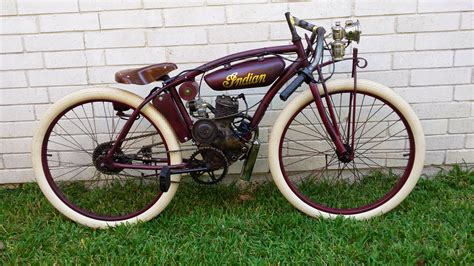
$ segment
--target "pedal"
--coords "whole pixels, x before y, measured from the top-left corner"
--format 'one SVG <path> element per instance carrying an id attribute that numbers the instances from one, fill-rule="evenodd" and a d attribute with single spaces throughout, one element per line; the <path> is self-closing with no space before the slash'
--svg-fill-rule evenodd
<path id="1" fill-rule="evenodd" d="M 170 175 L 171 177 L 171 170 L 168 166 L 164 166 L 160 172 L 159 177 L 160 187 L 160 191 L 165 192 L 166 192 L 169 190 L 171 182 Z"/>

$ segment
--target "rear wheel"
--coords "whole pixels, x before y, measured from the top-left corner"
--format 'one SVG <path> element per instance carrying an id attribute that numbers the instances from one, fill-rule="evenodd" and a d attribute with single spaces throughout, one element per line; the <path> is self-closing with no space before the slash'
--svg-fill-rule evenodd
<path id="1" fill-rule="evenodd" d="M 101 88 L 83 90 L 68 96 L 53 105 L 44 117 L 34 138 L 32 155 L 35 173 L 40 187 L 49 200 L 57 209 L 70 218 L 82 224 L 92 227 L 104 227 L 149 220 L 163 210 L 176 192 L 177 184 L 173 183 L 167 193 L 160 192 L 159 180 L 156 171 L 113 168 L 108 167 L 101 162 L 109 151 L 127 119 L 143 99 L 131 93 L 115 89 Z M 118 151 L 114 155 L 114 161 L 125 164 L 174 164 L 182 162 L 179 153 L 169 150 L 179 150 L 179 145 L 173 132 L 164 118 L 152 106 L 145 106 Z M 174 180 L 179 180 L 179 176 L 173 176 Z"/>
<path id="2" fill-rule="evenodd" d="M 348 216 L 363 219 L 387 212 L 399 204 L 412 190 L 422 170 L 424 158 L 424 138 L 420 123 L 408 104 L 388 88 L 370 81 L 359 80 L 356 97 L 355 120 L 354 157 L 349 159 L 338 156 L 334 145 L 321 121 L 312 96 L 309 90 L 301 94 L 285 108 L 272 129 L 269 147 L 270 168 L 276 184 L 285 196 L 295 207 L 312 216 L 322 215 L 327 217 Z M 352 93 L 353 80 L 340 80 L 328 83 L 328 93 L 334 108 L 335 114 L 344 143 L 348 149 L 352 149 L 351 138 L 347 134 L 348 129 L 349 103 Z"/>

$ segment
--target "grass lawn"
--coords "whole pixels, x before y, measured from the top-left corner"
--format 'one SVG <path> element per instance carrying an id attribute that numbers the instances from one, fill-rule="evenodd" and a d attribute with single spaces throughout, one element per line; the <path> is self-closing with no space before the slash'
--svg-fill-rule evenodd
<path id="1" fill-rule="evenodd" d="M 251 196 L 249 200 L 241 200 L 242 193 L 234 186 L 205 187 L 186 182 L 181 185 L 175 198 L 165 211 L 152 221 L 135 226 L 125 226 L 108 230 L 93 230 L 69 221 L 49 204 L 36 185 L 30 184 L 17 189 L 0 189 L 0 264 L 37 263 L 50 264 L 92 263 L 135 264 L 141 263 L 226 264 L 283 264 L 365 263 L 418 264 L 433 263 L 474 265 L 474 170 L 456 167 L 447 172 L 441 172 L 433 179 L 420 181 L 410 196 L 398 207 L 388 214 L 366 221 L 314 219 L 302 214 L 290 205 L 272 183 L 260 186 L 254 191 L 244 193 Z"/>

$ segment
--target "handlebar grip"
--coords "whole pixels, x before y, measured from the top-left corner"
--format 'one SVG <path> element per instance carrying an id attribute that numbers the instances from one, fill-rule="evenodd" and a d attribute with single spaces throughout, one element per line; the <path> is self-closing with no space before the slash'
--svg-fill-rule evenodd
<path id="1" fill-rule="evenodd" d="M 306 30 L 310 31 L 315 32 L 315 31 L 317 27 L 311 23 L 301 19 L 294 17 L 295 25 L 300 27 Z"/>
<path id="2" fill-rule="evenodd" d="M 280 99 L 284 101 L 286 101 L 294 92 L 297 88 L 301 86 L 305 79 L 305 75 L 301 73 L 300 73 L 295 80 L 293 80 L 287 88 L 286 87 L 282 93 L 280 93 Z"/>

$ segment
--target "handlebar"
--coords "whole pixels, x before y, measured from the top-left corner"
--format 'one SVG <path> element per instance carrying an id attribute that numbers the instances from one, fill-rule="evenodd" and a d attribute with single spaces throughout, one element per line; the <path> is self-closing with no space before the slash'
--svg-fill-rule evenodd
<path id="1" fill-rule="evenodd" d="M 295 26 L 297 26 L 306 30 L 310 31 L 314 33 L 316 31 L 317 27 L 314 25 L 304 20 L 295 17 L 290 15 L 290 12 L 286 12 L 285 15 L 290 31 L 292 35 L 292 39 L 293 41 L 301 39 L 299 35 L 297 34 Z"/>
<path id="2" fill-rule="evenodd" d="M 292 81 L 288 87 L 284 89 L 284 90 L 280 95 L 280 100 L 286 101 L 297 88 L 301 86 L 304 81 L 309 81 L 313 80 L 312 73 L 318 64 L 321 60 L 323 54 L 324 44 L 323 46 L 324 39 L 325 29 L 321 27 L 317 27 L 314 32 L 317 36 L 317 41 L 315 55 L 314 55 L 312 63 L 298 74 L 297 78 Z M 315 26 L 309 23 L 307 23 L 314 28 Z"/>
<path id="3" fill-rule="evenodd" d="M 291 16 L 289 12 L 285 12 L 285 16 L 292 35 L 292 41 L 295 43 L 300 41 L 301 39 L 296 30 L 295 26 L 299 27 L 312 32 L 311 38 L 309 39 L 306 54 L 309 55 L 312 50 L 312 45 L 315 38 L 317 35 L 317 42 L 315 50 L 310 61 L 310 65 L 299 71 L 297 78 L 293 80 L 287 88 L 280 94 L 280 98 L 285 102 L 291 94 L 305 81 L 308 83 L 314 80 L 312 73 L 317 67 L 321 60 L 323 55 L 324 45 L 324 41 L 326 30 L 322 27 L 318 27 L 304 20 Z M 331 54 L 334 61 L 339 61 L 343 59 L 347 46 L 353 41 L 359 43 L 361 31 L 360 30 L 360 25 L 358 21 L 347 20 L 344 27 L 340 26 L 340 22 L 336 22 L 336 25 L 331 28 L 332 32 L 331 36 L 333 40 L 330 44 L 332 53 Z"/>

